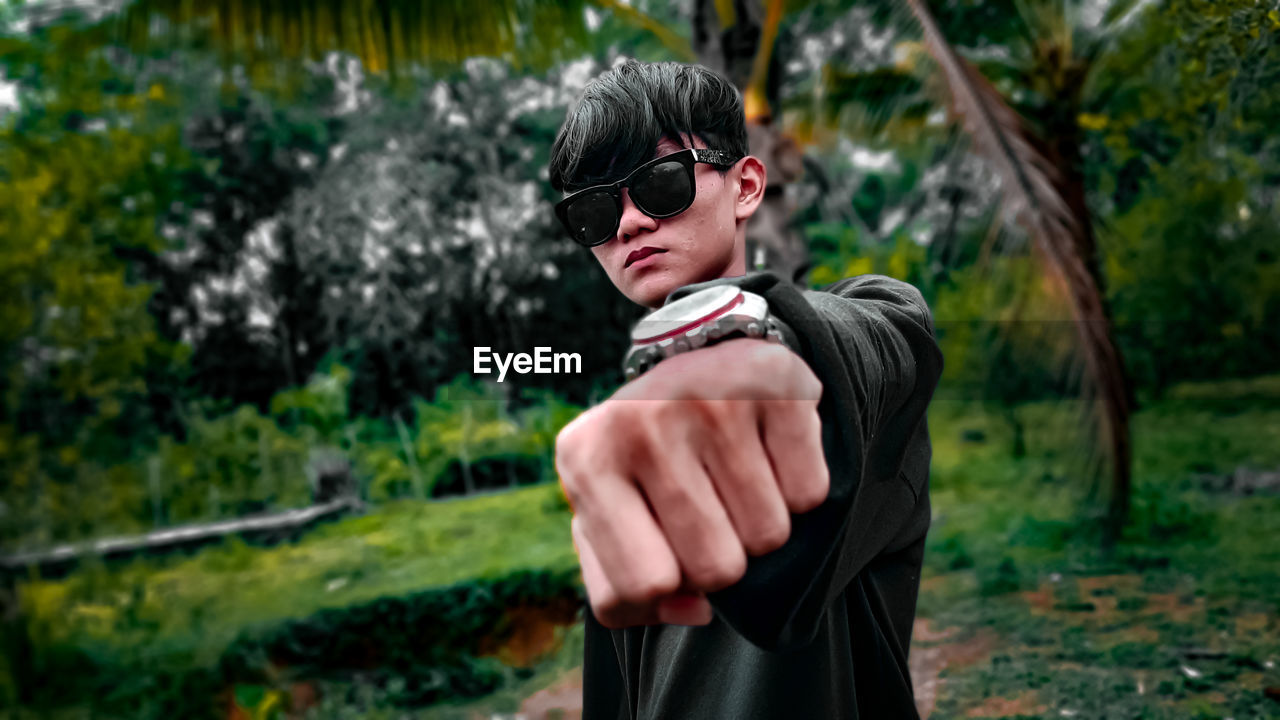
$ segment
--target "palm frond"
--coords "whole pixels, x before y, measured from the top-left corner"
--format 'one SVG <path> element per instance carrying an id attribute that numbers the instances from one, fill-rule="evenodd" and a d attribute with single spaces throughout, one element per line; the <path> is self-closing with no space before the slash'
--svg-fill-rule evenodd
<path id="1" fill-rule="evenodd" d="M 609 11 L 631 26 L 652 32 L 672 54 L 675 60 L 692 63 L 697 61 L 697 55 L 689 41 L 656 19 L 619 0 L 592 0 L 592 4 Z"/>
<path id="2" fill-rule="evenodd" d="M 1114 339 L 1102 292 L 1090 266 L 1093 242 L 1087 209 L 1072 206 L 1064 189 L 1065 178 L 1026 123 L 991 84 L 947 42 L 923 0 L 905 0 L 922 28 L 926 48 L 941 70 L 950 93 L 951 108 L 973 140 L 976 148 L 1000 176 L 1007 211 L 1025 228 L 1047 271 L 1068 299 L 1084 366 L 1085 390 L 1090 399 L 1099 444 L 1111 461 L 1112 491 L 1109 528 L 1113 535 L 1127 517 L 1130 480 L 1129 402 L 1123 362 Z"/>
<path id="3" fill-rule="evenodd" d="M 240 61 L 295 59 L 319 60 L 331 52 L 353 53 L 372 72 L 396 74 L 415 66 L 456 66 L 472 56 L 496 57 L 521 66 L 545 68 L 582 51 L 589 41 L 584 10 L 587 0 L 489 0 L 479 3 L 400 0 L 366 0 L 360 3 L 335 0 L 136 0 L 118 15 L 117 33 L 132 47 L 153 47 L 168 42 L 186 43 L 192 30 L 210 32 L 217 48 Z"/>
<path id="4" fill-rule="evenodd" d="M 1105 11 L 1101 20 L 1101 25 L 1109 32 L 1115 32 L 1126 28 L 1135 21 L 1153 4 L 1153 0 L 1115 0 Z"/>

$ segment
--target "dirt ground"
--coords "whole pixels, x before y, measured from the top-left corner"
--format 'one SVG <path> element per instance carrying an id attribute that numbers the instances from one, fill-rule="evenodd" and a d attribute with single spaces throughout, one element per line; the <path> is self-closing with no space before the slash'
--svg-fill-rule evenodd
<path id="1" fill-rule="evenodd" d="M 1029 716 L 1102 717 L 1112 701 L 1155 717 L 1280 717 L 1280 618 L 1235 606 L 1212 607 L 1192 591 L 1194 578 L 1170 589 L 1145 588 L 1140 573 L 1053 578 L 1030 590 L 985 599 L 1023 626 L 1043 628 L 1039 639 L 1015 629 L 996 630 L 982 625 L 965 628 L 926 616 L 915 621 L 910 663 L 920 717 L 996 718 Z M 582 712 L 582 668 L 574 668 L 545 689 L 524 699 L 519 713 L 475 720 L 580 720 Z"/>

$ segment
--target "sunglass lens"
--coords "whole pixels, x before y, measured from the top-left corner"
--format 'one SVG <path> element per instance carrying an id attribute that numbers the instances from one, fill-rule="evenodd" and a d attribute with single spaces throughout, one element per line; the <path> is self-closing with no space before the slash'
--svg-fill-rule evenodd
<path id="1" fill-rule="evenodd" d="M 612 235 L 616 232 L 618 223 L 617 211 L 614 199 L 607 192 L 593 192 L 576 199 L 567 207 L 565 214 L 574 239 L 581 244 L 588 245 L 596 244 Z"/>
<path id="2" fill-rule="evenodd" d="M 664 162 L 654 166 L 651 171 L 633 183 L 630 191 L 632 199 L 646 211 L 655 215 L 672 215 L 688 208 L 693 198 L 693 190 L 688 171 L 681 162 Z"/>

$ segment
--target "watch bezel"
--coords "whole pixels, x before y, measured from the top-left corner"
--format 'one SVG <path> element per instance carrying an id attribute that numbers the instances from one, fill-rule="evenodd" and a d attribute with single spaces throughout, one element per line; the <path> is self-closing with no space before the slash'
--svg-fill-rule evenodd
<path id="1" fill-rule="evenodd" d="M 633 343 L 624 360 L 623 367 L 626 380 L 630 381 L 669 357 L 713 344 L 738 333 L 746 337 L 761 339 L 785 345 L 777 320 L 770 314 L 767 302 L 763 297 L 734 286 L 717 286 L 701 290 L 645 316 L 633 331 Z M 640 325 L 661 314 L 670 318 L 660 316 L 659 321 L 670 327 L 660 327 L 657 333 L 651 328 L 645 332 L 637 332 Z M 635 337 L 645 338 L 643 342 L 634 342 Z"/>
<path id="2" fill-rule="evenodd" d="M 737 286 L 716 286 L 698 291 L 655 310 L 641 319 L 631 331 L 632 345 L 645 345 L 659 342 L 667 338 L 678 336 L 697 326 L 712 322 L 730 312 L 744 301 L 746 294 Z"/>

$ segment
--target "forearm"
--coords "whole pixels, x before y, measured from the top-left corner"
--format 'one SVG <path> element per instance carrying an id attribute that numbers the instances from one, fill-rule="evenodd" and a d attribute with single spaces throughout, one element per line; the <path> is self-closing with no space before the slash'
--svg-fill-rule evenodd
<path id="1" fill-rule="evenodd" d="M 849 581 L 889 543 L 916 512 L 919 486 L 911 479 L 927 472 L 927 437 L 923 471 L 913 466 L 910 478 L 901 471 L 921 459 L 906 457 L 941 372 L 941 359 L 926 309 L 914 288 L 887 280 L 865 279 L 845 297 L 837 293 L 804 293 L 769 281 L 768 275 L 739 278 L 742 288 L 766 294 L 772 310 L 797 331 L 796 350 L 824 385 L 821 405 L 823 454 L 831 478 L 827 500 L 812 512 L 792 516 L 792 533 L 778 551 L 751 559 L 739 583 L 708 596 L 718 613 L 752 643 L 770 650 L 808 642 L 826 608 Z"/>

